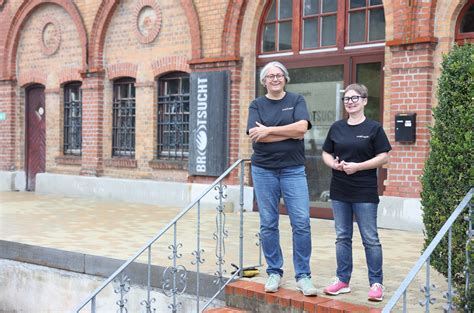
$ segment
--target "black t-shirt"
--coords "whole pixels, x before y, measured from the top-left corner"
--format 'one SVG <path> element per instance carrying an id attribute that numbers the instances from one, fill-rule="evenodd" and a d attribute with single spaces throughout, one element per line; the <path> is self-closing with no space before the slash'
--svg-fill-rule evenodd
<path id="1" fill-rule="evenodd" d="M 273 100 L 263 96 L 252 101 L 249 108 L 249 113 L 247 127 L 247 134 L 249 134 L 249 129 L 257 126 L 256 121 L 266 126 L 282 126 L 294 123 L 301 120 L 308 120 L 308 130 L 312 127 L 304 98 L 300 95 L 290 92 L 286 92 L 285 96 L 279 100 Z M 304 141 L 296 139 L 288 139 L 282 141 L 269 143 L 253 142 L 253 147 L 252 164 L 261 167 L 275 169 L 298 165 L 304 165 L 305 160 L 304 149 Z"/>
<path id="2" fill-rule="evenodd" d="M 368 119 L 357 125 L 349 125 L 346 120 L 340 120 L 332 124 L 322 149 L 335 157 L 339 157 L 339 161 L 354 162 L 363 162 L 373 158 L 378 154 L 390 151 L 391 146 L 385 133 L 380 123 Z M 365 202 L 378 203 L 379 199 L 377 189 L 377 169 L 372 169 L 359 171 L 351 175 L 333 169 L 330 190 L 330 198 L 336 200 L 348 202 Z"/>

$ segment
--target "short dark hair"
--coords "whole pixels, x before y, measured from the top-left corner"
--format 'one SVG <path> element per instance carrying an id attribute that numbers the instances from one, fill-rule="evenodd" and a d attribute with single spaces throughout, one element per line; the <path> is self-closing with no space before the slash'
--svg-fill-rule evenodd
<path id="1" fill-rule="evenodd" d="M 351 90 L 352 90 L 356 92 L 361 96 L 366 98 L 367 96 L 368 98 L 368 90 L 366 86 L 362 84 L 355 83 L 349 85 L 345 88 L 344 93 L 346 93 Z"/>

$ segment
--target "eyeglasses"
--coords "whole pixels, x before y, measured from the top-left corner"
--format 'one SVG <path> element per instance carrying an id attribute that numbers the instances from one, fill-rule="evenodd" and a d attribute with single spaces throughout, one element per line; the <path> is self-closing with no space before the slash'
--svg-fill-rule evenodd
<path id="1" fill-rule="evenodd" d="M 283 74 L 268 74 L 270 75 L 266 75 L 265 77 L 268 81 L 272 81 L 276 78 L 277 80 L 281 80 L 284 76 Z"/>
<path id="2" fill-rule="evenodd" d="M 347 97 L 342 97 L 341 100 L 342 102 L 347 104 L 350 100 L 353 103 L 357 103 L 361 98 L 364 99 L 368 97 L 359 96 L 353 95 L 355 96 Z"/>

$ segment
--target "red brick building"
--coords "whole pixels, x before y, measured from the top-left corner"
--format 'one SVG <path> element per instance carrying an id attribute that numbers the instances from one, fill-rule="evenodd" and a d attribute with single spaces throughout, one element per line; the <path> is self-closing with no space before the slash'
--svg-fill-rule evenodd
<path id="1" fill-rule="evenodd" d="M 190 174 L 188 163 L 192 150 L 193 131 L 189 124 L 193 103 L 190 99 L 190 80 L 195 73 L 221 71 L 228 72 L 227 109 L 227 132 L 225 141 L 211 143 L 225 145 L 225 153 L 221 155 L 226 165 L 251 154 L 251 144 L 245 133 L 248 103 L 261 91 L 257 77 L 259 68 L 272 59 L 281 61 L 289 68 L 292 82 L 287 88 L 305 95 L 315 128 L 306 137 L 308 179 L 313 207 L 325 207 L 324 196 L 328 188 L 330 174 L 320 161 L 321 147 L 329 125 L 344 114 L 338 97 L 344 85 L 359 81 L 369 86 L 368 116 L 382 122 L 393 147 L 389 165 L 379 171 L 385 198 L 417 199 L 421 188 L 419 178 L 429 151 L 427 126 L 432 125 L 431 108 L 436 105 L 436 87 L 442 57 L 456 42 L 461 43 L 474 37 L 473 20 L 474 0 L 424 0 L 325 0 L 255 0 L 121 0 L 86 1 L 82 0 L 2 0 L 0 6 L 0 164 L 3 189 L 34 190 L 36 173 L 64 174 L 76 177 L 98 177 L 191 183 L 212 181 L 213 177 Z M 416 113 L 415 142 L 395 141 L 395 117 L 401 113 Z"/>

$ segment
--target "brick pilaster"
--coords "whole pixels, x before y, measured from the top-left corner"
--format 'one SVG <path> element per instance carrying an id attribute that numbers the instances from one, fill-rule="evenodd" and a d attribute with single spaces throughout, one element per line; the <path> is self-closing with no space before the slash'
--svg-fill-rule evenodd
<path id="1" fill-rule="evenodd" d="M 83 114 L 82 119 L 82 160 L 81 175 L 94 176 L 99 176 L 103 174 L 104 165 L 103 156 L 103 126 L 104 86 L 104 81 L 105 73 L 102 69 L 83 73 L 82 96 L 82 110 Z"/>
<path id="2" fill-rule="evenodd" d="M 0 80 L 0 113 L 5 114 L 6 120 L 0 120 L 0 170 L 15 170 L 15 148 L 17 139 L 15 131 L 17 122 L 17 118 L 15 109 L 16 89 L 16 80 Z"/>
<path id="3" fill-rule="evenodd" d="M 433 98 L 435 93 L 435 85 L 433 81 L 434 64 L 433 57 L 436 43 L 421 43 L 396 46 L 391 46 L 392 62 L 390 66 L 391 76 L 390 95 L 391 99 L 390 114 L 393 122 L 397 113 L 416 113 L 416 142 L 412 144 L 395 142 L 395 125 L 390 126 L 388 133 L 393 149 L 388 167 L 388 175 L 387 184 L 384 195 L 391 196 L 410 197 L 419 198 L 421 189 L 420 176 L 423 170 L 424 164 L 429 154 L 429 133 L 428 128 L 432 123 L 431 111 Z"/>

